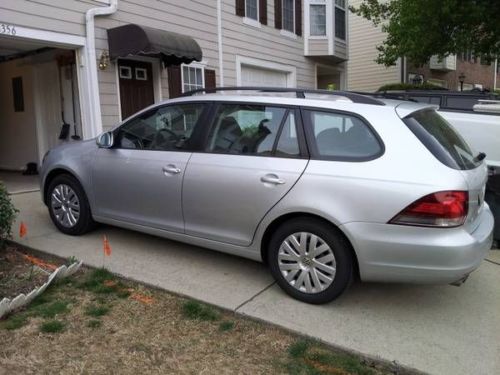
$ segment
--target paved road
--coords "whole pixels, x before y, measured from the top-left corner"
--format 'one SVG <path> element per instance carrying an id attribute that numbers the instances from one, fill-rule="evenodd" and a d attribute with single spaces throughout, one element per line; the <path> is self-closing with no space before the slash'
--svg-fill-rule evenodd
<path id="1" fill-rule="evenodd" d="M 115 273 L 180 294 L 188 296 L 270 322 L 325 341 L 333 345 L 402 364 L 431 374 L 500 374 L 500 265 L 485 261 L 463 286 L 414 286 L 379 284 L 356 284 L 343 296 L 335 302 L 321 306 L 308 305 L 289 298 L 275 285 L 266 268 L 261 264 L 211 251 L 121 229 L 104 226 L 82 237 L 70 237 L 57 232 L 39 198 L 39 192 L 13 195 L 14 204 L 21 210 L 19 218 L 27 224 L 28 234 L 25 238 L 16 240 L 34 248 L 65 257 L 74 256 L 92 266 L 103 266 L 102 237 L 105 233 L 113 249 L 112 256 L 105 260 L 105 266 Z M 491 251 L 489 259 L 500 264 L 500 251 Z"/>

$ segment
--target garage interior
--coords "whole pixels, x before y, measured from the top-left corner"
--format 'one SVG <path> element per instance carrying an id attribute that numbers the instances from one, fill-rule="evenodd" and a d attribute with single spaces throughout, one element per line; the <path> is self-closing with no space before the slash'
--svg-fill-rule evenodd
<path id="1" fill-rule="evenodd" d="M 64 142 L 75 142 L 81 140 L 81 119 L 75 59 L 75 51 L 24 39 L 9 36 L 0 38 L 0 180 L 6 185 L 9 192 L 32 191 L 38 189 L 37 170 L 47 150 Z"/>

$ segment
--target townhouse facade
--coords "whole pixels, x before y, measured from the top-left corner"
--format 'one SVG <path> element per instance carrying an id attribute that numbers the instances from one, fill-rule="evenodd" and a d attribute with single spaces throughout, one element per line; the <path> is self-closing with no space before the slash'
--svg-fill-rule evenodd
<path id="1" fill-rule="evenodd" d="M 371 22 L 350 12 L 348 21 L 349 27 L 349 63 L 347 77 L 347 86 L 349 90 L 372 92 L 378 90 L 381 86 L 392 83 L 417 83 L 428 82 L 449 90 L 468 90 L 477 89 L 482 90 L 487 89 L 492 91 L 500 87 L 500 71 L 498 60 L 489 58 L 476 56 L 470 51 L 440 59 L 436 56 L 431 57 L 429 63 L 422 66 L 417 66 L 407 59 L 401 57 L 394 66 L 386 67 L 375 62 L 379 52 L 376 47 L 382 44 L 386 37 L 380 26 L 376 27 Z M 363 0 L 351 0 L 349 4 L 357 8 Z"/>
<path id="2" fill-rule="evenodd" d="M 271 86 L 344 89 L 347 85 L 346 64 L 349 52 L 347 0 L 66 0 L 1 0 L 0 12 L 0 169 L 22 169 L 27 162 L 40 163 L 47 150 L 62 142 L 74 142 L 94 137 L 104 130 L 109 130 L 140 109 L 194 89 L 222 86 Z"/>
<path id="3" fill-rule="evenodd" d="M 449 90 L 466 91 L 476 89 L 493 91 L 497 89 L 500 82 L 500 70 L 497 59 L 477 56 L 469 51 L 439 59 L 437 56 L 433 56 L 428 64 L 422 66 L 408 65 L 408 82 L 416 82 L 425 81 Z"/>

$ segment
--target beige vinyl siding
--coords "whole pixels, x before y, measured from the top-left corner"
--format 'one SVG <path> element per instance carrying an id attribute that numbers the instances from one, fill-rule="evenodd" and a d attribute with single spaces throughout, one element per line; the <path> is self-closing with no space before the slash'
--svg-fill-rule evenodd
<path id="1" fill-rule="evenodd" d="M 14 24 L 20 26 L 76 35 L 85 36 L 85 19 L 84 14 L 86 10 L 99 5 L 99 2 L 90 1 L 66 0 L 62 1 L 54 0 L 34 0 L 30 1 L 24 0 L 2 0 L 0 3 L 0 17 L 3 22 Z"/>
<path id="2" fill-rule="evenodd" d="M 372 91 L 376 90 L 381 86 L 388 83 L 400 82 L 400 64 L 388 68 L 375 62 L 378 52 L 375 47 L 381 44 L 385 38 L 385 34 L 379 28 L 375 28 L 371 22 L 350 12 L 348 21 L 349 29 L 349 58 L 347 76 L 347 88 L 350 90 L 359 90 Z M 350 0 L 349 4 L 358 7 L 362 0 Z"/>
<path id="3" fill-rule="evenodd" d="M 335 56 L 345 59 L 347 59 L 348 58 L 347 53 L 347 47 L 345 42 L 339 40 L 335 40 L 335 47 L 334 52 L 335 50 Z"/>
<path id="4" fill-rule="evenodd" d="M 328 43 L 329 43 L 328 39 L 309 39 L 309 52 L 308 52 L 310 56 L 323 56 L 328 55 Z"/>
<path id="5" fill-rule="evenodd" d="M 242 17 L 235 15 L 235 0 L 222 0 L 222 12 L 224 64 L 224 75 L 225 85 L 236 85 L 236 55 L 292 66 L 296 68 L 297 76 L 297 87 L 315 88 L 315 64 L 304 56 L 304 46 L 303 37 L 291 38 L 280 34 L 280 30 L 275 29 L 274 1 L 267 1 L 267 8 L 268 24 L 259 28 L 244 24 Z"/>

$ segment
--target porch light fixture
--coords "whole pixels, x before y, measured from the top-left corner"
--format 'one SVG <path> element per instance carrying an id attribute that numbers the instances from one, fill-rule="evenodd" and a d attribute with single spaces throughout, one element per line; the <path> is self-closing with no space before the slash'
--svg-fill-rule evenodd
<path id="1" fill-rule="evenodd" d="M 110 62 L 109 54 L 108 51 L 105 50 L 101 52 L 101 53 L 99 61 L 99 69 L 101 70 L 105 70 L 108 66 Z"/>

